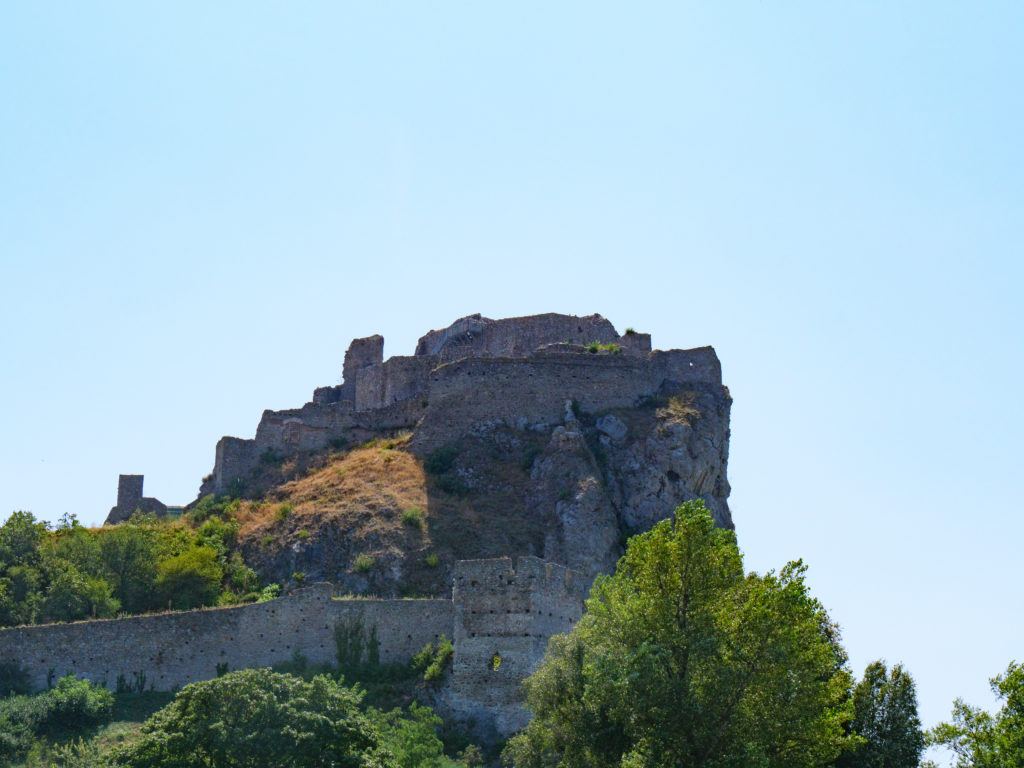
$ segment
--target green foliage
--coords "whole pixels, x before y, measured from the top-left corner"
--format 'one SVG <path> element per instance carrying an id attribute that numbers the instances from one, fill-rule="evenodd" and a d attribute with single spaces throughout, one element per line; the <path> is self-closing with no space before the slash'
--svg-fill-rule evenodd
<path id="1" fill-rule="evenodd" d="M 288 501 L 280 503 L 275 511 L 275 518 L 279 521 L 284 521 L 294 510 L 294 504 Z"/>
<path id="2" fill-rule="evenodd" d="M 851 717 L 850 677 L 835 626 L 804 584 L 805 567 L 799 562 L 787 564 L 780 573 L 746 575 L 732 532 L 717 529 L 701 502 L 690 502 L 677 509 L 675 520 L 664 520 L 648 533 L 633 538 L 614 576 L 598 578 L 587 604 L 587 612 L 569 635 L 552 637 L 545 660 L 525 684 L 527 703 L 535 716 L 526 729 L 509 741 L 505 756 L 516 766 L 563 766 L 568 767 L 755 766 L 759 768 L 806 768 L 830 764 L 849 740 L 843 726 Z"/>
<path id="3" fill-rule="evenodd" d="M 542 451 L 539 445 L 531 444 L 522 451 L 519 462 L 520 469 L 525 472 L 530 472 L 537 457 Z"/>
<path id="4" fill-rule="evenodd" d="M 458 448 L 451 446 L 446 446 L 435 450 L 428 456 L 424 463 L 424 468 L 426 472 L 436 477 L 445 474 L 453 468 L 455 462 L 459 452 Z"/>
<path id="5" fill-rule="evenodd" d="M 158 551 L 158 535 L 155 527 L 131 523 L 123 523 L 108 529 L 104 529 L 99 537 L 99 547 L 106 571 L 114 588 L 113 596 L 120 601 L 122 610 L 131 613 L 141 612 L 157 607 L 154 591 L 159 558 Z"/>
<path id="6" fill-rule="evenodd" d="M 113 705 L 113 695 L 104 688 L 70 675 L 59 680 L 53 689 L 34 695 L 17 695 L 0 700 L 0 760 L 12 761 L 26 753 L 39 736 L 52 737 L 80 733 L 110 719 Z"/>
<path id="7" fill-rule="evenodd" d="M 220 593 L 220 588 L 223 572 L 215 550 L 206 546 L 199 546 L 188 550 L 159 564 L 155 587 L 163 603 L 168 604 L 175 609 L 189 609 L 215 604 Z"/>
<path id="8" fill-rule="evenodd" d="M 593 341 L 584 346 L 586 351 L 592 354 L 604 353 L 617 355 L 621 353 L 622 350 L 621 345 L 613 342 L 603 343 L 597 341 Z"/>
<path id="9" fill-rule="evenodd" d="M 453 655 L 453 644 L 447 639 L 445 635 L 441 635 L 436 646 L 432 643 L 427 643 L 421 651 L 414 655 L 410 662 L 410 668 L 417 674 L 422 673 L 424 681 L 433 683 L 442 679 L 446 669 L 450 666 Z"/>
<path id="10" fill-rule="evenodd" d="M 468 494 L 469 488 L 463 481 L 458 478 L 449 476 L 444 476 L 436 478 L 435 482 L 438 488 L 444 492 L 454 496 L 462 497 Z"/>
<path id="11" fill-rule="evenodd" d="M 292 579 L 295 583 L 297 587 L 304 587 L 306 583 L 306 572 L 296 571 L 292 573 Z"/>
<path id="12" fill-rule="evenodd" d="M 436 682 L 441 680 L 447 668 L 451 663 L 453 655 L 453 644 L 443 635 L 441 635 L 433 659 L 428 667 L 424 670 L 424 680 L 428 682 Z"/>
<path id="13" fill-rule="evenodd" d="M 369 718 L 361 710 L 362 691 L 346 687 L 322 674 L 308 682 L 266 669 L 235 671 L 215 679 L 186 686 L 169 705 L 152 716 L 142 728 L 143 736 L 137 743 L 116 751 L 110 763 L 123 768 L 225 768 L 259 766 L 323 768 L 386 768 L 395 765 Z"/>
<path id="14" fill-rule="evenodd" d="M 13 695 L 22 695 L 31 693 L 31 687 L 29 673 L 19 664 L 11 662 L 0 662 L 0 699 Z"/>
<path id="15" fill-rule="evenodd" d="M 1011 662 L 1004 673 L 989 680 L 992 691 L 1003 704 L 994 716 L 980 708 L 972 707 L 959 698 L 953 703 L 952 722 L 939 724 L 928 733 L 929 744 L 945 746 L 955 755 L 955 768 L 1020 768 L 1024 763 L 1024 664 Z"/>
<path id="16" fill-rule="evenodd" d="M 363 573 L 371 571 L 375 566 L 375 560 L 373 557 L 366 554 L 358 554 L 353 562 L 352 569 L 353 573 Z"/>
<path id="17" fill-rule="evenodd" d="M 257 602 L 266 602 L 278 598 L 281 592 L 281 588 L 279 584 L 273 583 L 265 587 L 260 594 Z"/>
<path id="18" fill-rule="evenodd" d="M 401 515 L 402 524 L 421 530 L 425 529 L 426 525 L 423 510 L 416 507 L 411 507 L 404 510 Z"/>
<path id="19" fill-rule="evenodd" d="M 836 762 L 837 768 L 917 768 L 926 740 L 917 713 L 916 689 L 912 677 L 898 664 L 889 673 L 883 661 L 876 661 L 869 665 L 853 693 L 854 717 L 851 725 L 853 732 L 863 740 Z"/>
<path id="20" fill-rule="evenodd" d="M 430 708 L 414 703 L 410 705 L 408 714 L 397 708 L 387 712 L 370 710 L 369 714 L 377 726 L 384 746 L 394 757 L 395 765 L 401 768 L 453 768 L 459 764 L 445 756 L 443 750 L 443 743 L 439 737 L 442 721 Z"/>
<path id="21" fill-rule="evenodd" d="M 91 578 L 82 573 L 72 564 L 66 561 L 56 560 L 50 563 L 52 570 L 49 586 L 40 607 L 39 618 L 44 622 L 72 621 L 88 617 L 99 618 L 110 618 L 116 615 L 120 607 L 120 602 L 112 596 L 113 587 L 101 578 Z"/>
<path id="22" fill-rule="evenodd" d="M 334 630 L 336 649 L 336 656 L 339 667 L 347 667 L 351 668 L 358 667 L 362 662 L 362 656 L 365 646 L 363 635 L 363 625 L 361 619 L 357 618 L 336 622 Z"/>
<path id="23" fill-rule="evenodd" d="M 424 562 L 427 566 L 431 568 L 437 568 L 440 562 L 439 556 L 435 553 L 429 553 L 424 558 Z"/>

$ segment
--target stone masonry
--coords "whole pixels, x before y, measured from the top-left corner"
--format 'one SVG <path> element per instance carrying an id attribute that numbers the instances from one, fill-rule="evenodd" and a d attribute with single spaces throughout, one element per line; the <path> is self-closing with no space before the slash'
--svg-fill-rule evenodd
<path id="1" fill-rule="evenodd" d="M 121 474 L 119 479 L 117 503 L 110 511 L 106 520 L 106 524 L 114 524 L 128 520 L 137 510 L 145 514 L 152 513 L 163 517 L 167 512 L 167 506 L 155 498 L 143 497 L 143 475 L 129 475 Z"/>
<path id="2" fill-rule="evenodd" d="M 370 660 L 372 644 L 381 663 L 404 663 L 428 643 L 436 643 L 442 634 L 454 640 L 453 670 L 441 697 L 442 706 L 455 720 L 474 721 L 483 733 L 506 735 L 523 726 L 528 718 L 519 694 L 519 683 L 536 668 L 551 634 L 569 631 L 581 615 L 587 586 L 580 574 L 533 557 L 520 558 L 515 568 L 508 558 L 457 563 L 456 585 L 451 600 L 334 599 L 332 584 L 319 583 L 272 601 L 241 606 L 0 630 L 0 662 L 20 664 L 38 689 L 69 673 L 115 688 L 119 683 L 156 690 L 170 690 L 235 669 L 267 666 L 303 655 L 313 664 L 336 662 L 335 628 L 354 629 L 362 640 L 363 660 Z"/>
<path id="3" fill-rule="evenodd" d="M 202 483 L 199 495 L 230 492 L 258 468 L 261 456 L 270 450 L 279 455 L 323 449 L 333 441 L 358 442 L 388 431 L 413 430 L 412 448 L 422 455 L 480 424 L 497 422 L 525 427 L 548 427 L 561 422 L 566 400 L 575 400 L 583 410 L 594 413 L 610 408 L 630 406 L 661 391 L 666 384 L 696 384 L 721 388 L 721 367 L 712 347 L 684 350 L 652 351 L 650 334 L 628 332 L 620 336 L 609 321 L 597 314 L 586 317 L 549 314 L 495 321 L 477 314 L 458 320 L 446 329 L 429 332 L 418 341 L 415 356 L 383 358 L 383 338 L 378 335 L 354 340 L 345 356 L 343 384 L 314 390 L 312 401 L 297 409 L 264 412 L 253 440 L 225 436 L 217 445 L 213 472 Z M 614 346 L 597 354 L 589 353 L 586 346 L 594 342 Z"/>

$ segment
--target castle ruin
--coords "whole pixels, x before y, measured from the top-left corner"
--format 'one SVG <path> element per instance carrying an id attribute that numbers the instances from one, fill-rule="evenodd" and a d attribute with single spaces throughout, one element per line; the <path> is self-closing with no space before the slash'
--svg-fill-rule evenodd
<path id="1" fill-rule="evenodd" d="M 338 630 L 347 638 L 348 654 L 356 647 L 354 660 L 405 663 L 428 643 L 437 643 L 442 635 L 454 640 L 452 671 L 439 696 L 440 707 L 450 718 L 474 722 L 482 732 L 506 736 L 529 721 L 518 691 L 519 684 L 540 662 L 550 635 L 569 631 L 581 615 L 587 586 L 579 573 L 527 556 L 514 564 L 507 558 L 462 562 L 457 565 L 456 587 L 450 599 L 384 600 L 334 597 L 331 583 L 318 583 L 271 601 L 238 606 L 59 624 L 0 629 L 0 662 L 22 666 L 33 686 L 40 689 L 69 673 L 110 687 L 168 691 L 236 669 L 269 666 L 302 656 L 314 665 L 339 662 Z"/>

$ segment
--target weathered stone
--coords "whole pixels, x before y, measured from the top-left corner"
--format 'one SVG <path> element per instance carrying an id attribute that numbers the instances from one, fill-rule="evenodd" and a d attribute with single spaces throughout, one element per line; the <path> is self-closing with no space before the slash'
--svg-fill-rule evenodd
<path id="1" fill-rule="evenodd" d="M 609 437 L 612 441 L 621 442 L 626 436 L 628 432 L 628 428 L 621 420 L 610 414 L 608 414 L 599 418 L 596 423 L 597 429 Z"/>

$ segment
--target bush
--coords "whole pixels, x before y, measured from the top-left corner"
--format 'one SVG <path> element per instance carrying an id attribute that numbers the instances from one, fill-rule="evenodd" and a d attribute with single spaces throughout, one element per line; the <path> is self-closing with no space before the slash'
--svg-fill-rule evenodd
<path id="1" fill-rule="evenodd" d="M 437 476 L 442 475 L 451 470 L 458 455 L 458 449 L 453 446 L 449 446 L 437 449 L 430 454 L 424 463 L 424 467 L 425 471 L 432 475 Z"/>
<path id="2" fill-rule="evenodd" d="M 408 526 L 422 530 L 425 528 L 424 511 L 414 506 L 403 511 L 401 517 L 402 523 Z"/>
<path id="3" fill-rule="evenodd" d="M 438 566 L 440 561 L 438 555 L 434 553 L 432 553 L 425 556 L 424 560 L 425 564 L 429 567 L 434 568 Z"/>
<path id="4" fill-rule="evenodd" d="M 159 564 L 156 588 L 164 604 L 169 603 L 174 609 L 183 610 L 215 604 L 221 591 L 221 583 L 223 572 L 217 558 L 217 552 L 210 547 L 200 546 L 188 550 Z"/>
<path id="5" fill-rule="evenodd" d="M 316 768 L 320 766 L 374 766 L 390 768 L 396 764 L 380 744 L 379 735 L 359 706 L 364 695 L 359 689 L 347 688 L 322 674 L 307 682 L 290 675 L 276 673 L 266 668 L 229 672 L 218 679 L 187 685 L 168 706 L 156 713 L 143 726 L 141 740 L 117 752 L 113 762 L 124 768 L 178 768 L 263 766 Z"/>
<path id="6" fill-rule="evenodd" d="M 352 571 L 356 573 L 364 573 L 373 569 L 375 565 L 375 559 L 369 555 L 363 554 L 358 554 L 353 562 Z"/>
<path id="7" fill-rule="evenodd" d="M 445 476 L 437 478 L 435 482 L 438 488 L 444 492 L 454 496 L 462 497 L 468 494 L 469 488 L 467 484 L 458 478 Z"/>
<path id="8" fill-rule="evenodd" d="M 31 693 L 31 687 L 28 673 L 20 664 L 12 662 L 1 662 L 0 667 L 0 699 L 13 695 L 22 695 Z"/>
<path id="9" fill-rule="evenodd" d="M 294 510 L 294 504 L 291 502 L 282 502 L 277 508 L 275 512 L 275 518 L 279 521 L 284 521 Z"/>
<path id="10" fill-rule="evenodd" d="M 113 710 L 114 697 L 109 691 L 86 680 L 77 680 L 72 674 L 58 680 L 55 688 L 33 696 L 19 695 L 0 700 L 0 758 L 10 762 L 26 753 L 38 737 L 59 737 L 82 732 L 109 721 Z"/>

